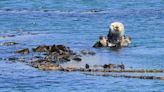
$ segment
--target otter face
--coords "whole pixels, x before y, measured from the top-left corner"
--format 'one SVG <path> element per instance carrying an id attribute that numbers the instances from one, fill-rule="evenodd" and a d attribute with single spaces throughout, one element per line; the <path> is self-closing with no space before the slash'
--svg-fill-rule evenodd
<path id="1" fill-rule="evenodd" d="M 124 35 L 124 25 L 122 23 L 118 22 L 113 22 L 112 24 L 111 22 L 110 28 L 112 33 L 117 34 Z"/>
<path id="2" fill-rule="evenodd" d="M 121 31 L 119 30 L 119 26 L 113 26 L 113 29 L 117 32 Z"/>

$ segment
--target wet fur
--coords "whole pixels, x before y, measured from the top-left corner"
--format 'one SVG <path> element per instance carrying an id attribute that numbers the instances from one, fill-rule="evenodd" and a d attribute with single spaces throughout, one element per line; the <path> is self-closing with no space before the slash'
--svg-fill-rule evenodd
<path id="1" fill-rule="evenodd" d="M 111 23 L 109 30 L 109 32 L 107 36 L 108 37 L 108 41 L 115 44 L 119 43 L 121 38 L 124 36 L 124 25 L 122 23 L 118 22 L 115 22 Z"/>

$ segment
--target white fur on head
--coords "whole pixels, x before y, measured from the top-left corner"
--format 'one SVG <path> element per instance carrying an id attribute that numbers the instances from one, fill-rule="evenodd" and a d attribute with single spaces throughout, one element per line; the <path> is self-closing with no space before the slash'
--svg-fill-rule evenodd
<path id="1" fill-rule="evenodd" d="M 111 22 L 110 28 L 112 33 L 119 33 L 122 37 L 124 34 L 124 25 L 120 22 L 113 22 L 112 24 Z M 118 27 L 118 31 L 116 31 L 116 27 Z"/>

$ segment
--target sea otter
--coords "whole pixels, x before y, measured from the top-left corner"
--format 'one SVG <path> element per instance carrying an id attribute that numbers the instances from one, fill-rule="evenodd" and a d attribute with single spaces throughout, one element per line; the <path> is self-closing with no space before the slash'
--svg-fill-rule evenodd
<path id="1" fill-rule="evenodd" d="M 114 22 L 112 23 L 111 23 L 107 37 L 108 38 L 108 42 L 115 44 L 119 44 L 117 43 L 121 42 L 122 39 L 124 39 L 124 25 L 120 22 Z"/>
<path id="2" fill-rule="evenodd" d="M 95 48 L 100 47 L 111 47 L 115 46 L 115 44 L 109 43 L 106 37 L 104 36 L 100 36 L 99 39 L 100 40 L 96 42 L 93 47 L 97 47 Z"/>
<path id="3" fill-rule="evenodd" d="M 93 47 L 124 47 L 128 46 L 131 42 L 131 38 L 130 37 L 126 37 L 124 34 L 125 30 L 124 29 L 124 25 L 120 22 L 115 22 L 111 23 L 107 37 L 103 36 L 101 36 L 99 37 L 99 41 L 95 43 Z"/>

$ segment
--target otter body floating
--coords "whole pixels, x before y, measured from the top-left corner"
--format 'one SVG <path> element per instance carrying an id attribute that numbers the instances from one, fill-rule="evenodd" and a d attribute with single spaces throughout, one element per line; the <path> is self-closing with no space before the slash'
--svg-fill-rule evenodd
<path id="1" fill-rule="evenodd" d="M 124 32 L 125 34 L 124 25 L 122 23 L 118 22 L 115 22 L 111 23 L 111 24 L 109 28 L 109 31 L 107 37 L 103 36 L 101 36 L 100 35 L 99 40 L 92 46 L 97 48 L 100 47 L 124 47 L 128 46 L 131 42 L 131 38 L 126 36 L 125 36 Z"/>

